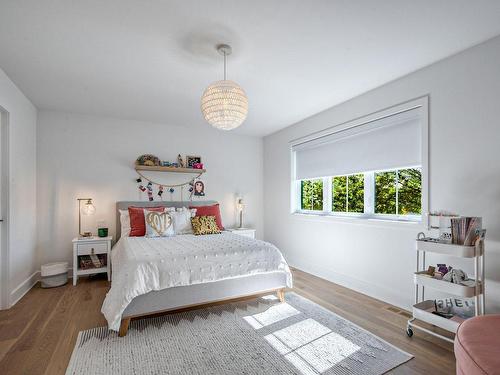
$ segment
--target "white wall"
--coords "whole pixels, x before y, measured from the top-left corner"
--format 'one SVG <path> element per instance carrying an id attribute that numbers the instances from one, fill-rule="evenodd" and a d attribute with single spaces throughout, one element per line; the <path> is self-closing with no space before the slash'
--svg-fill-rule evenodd
<path id="1" fill-rule="evenodd" d="M 10 219 L 8 224 L 9 238 L 9 275 L 8 288 L 10 292 L 9 305 L 18 300 L 37 278 L 35 273 L 38 268 L 36 257 L 36 145 L 36 124 L 37 110 L 0 68 L 0 105 L 8 114 L 9 140 L 9 194 L 9 215 Z"/>
<path id="2" fill-rule="evenodd" d="M 256 227 L 258 237 L 263 237 L 263 142 L 261 138 L 241 136 L 215 130 L 208 125 L 202 128 L 189 128 L 170 125 L 64 113 L 40 111 L 38 123 L 38 179 L 37 183 L 38 201 L 38 245 L 41 262 L 71 260 L 71 241 L 78 233 L 78 223 L 77 198 L 93 197 L 96 208 L 96 215 L 84 224 L 95 232 L 95 221 L 105 219 L 112 234 L 115 234 L 115 202 L 122 200 L 147 200 L 146 195 L 139 192 L 135 179 L 137 175 L 133 168 L 136 157 L 149 152 L 165 160 L 175 160 L 178 153 L 184 155 L 200 155 L 207 171 L 203 177 L 206 187 L 206 199 L 220 201 L 224 225 L 230 227 L 235 225 L 236 216 L 235 207 L 236 194 L 241 194 L 248 204 L 245 219 L 246 224 Z M 163 174 L 156 178 L 166 183 L 180 176 L 171 174 Z M 170 193 L 164 192 L 164 200 L 170 200 Z M 179 201 L 180 197 L 176 191 L 174 199 Z"/>
<path id="3" fill-rule="evenodd" d="M 266 239 L 282 249 L 288 261 L 296 267 L 405 308 L 409 308 L 413 302 L 414 290 L 412 276 L 415 266 L 414 237 L 423 228 L 414 224 L 365 222 L 332 218 L 313 218 L 290 214 L 290 154 L 289 141 L 322 129 L 425 95 L 430 94 L 430 210 L 443 208 L 467 215 L 482 216 L 484 225 L 488 230 L 486 246 L 487 300 L 487 312 L 500 311 L 500 155 L 498 151 L 500 144 L 500 37 L 485 43 L 416 72 L 321 113 L 269 136 L 264 139 L 264 196 Z M 464 264 L 448 257 L 444 262 L 464 268 Z"/>

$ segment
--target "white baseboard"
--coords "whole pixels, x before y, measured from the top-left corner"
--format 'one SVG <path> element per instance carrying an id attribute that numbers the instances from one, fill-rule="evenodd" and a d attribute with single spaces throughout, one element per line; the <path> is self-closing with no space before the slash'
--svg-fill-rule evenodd
<path id="1" fill-rule="evenodd" d="M 20 284 L 11 292 L 10 297 L 9 304 L 9 308 L 13 306 L 40 280 L 40 271 L 36 271 Z"/>
<path id="2" fill-rule="evenodd" d="M 368 283 L 362 280 L 356 279 L 349 275 L 342 274 L 323 267 L 321 265 L 313 264 L 301 261 L 300 264 L 289 262 L 290 266 L 340 285 L 384 302 L 388 303 L 405 310 L 411 311 L 411 306 L 403 302 L 404 300 L 401 295 L 394 291 L 373 283 Z"/>
<path id="3" fill-rule="evenodd" d="M 9 306 L 6 308 L 9 308 L 13 306 L 41 279 L 41 271 L 37 270 L 25 280 L 20 284 L 11 292 L 9 302 Z M 73 275 L 73 268 L 68 268 L 68 278 L 71 279 Z"/>

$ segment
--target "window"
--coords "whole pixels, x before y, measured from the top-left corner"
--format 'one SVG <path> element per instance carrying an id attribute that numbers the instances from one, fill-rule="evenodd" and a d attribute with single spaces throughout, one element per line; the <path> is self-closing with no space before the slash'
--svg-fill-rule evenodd
<path id="1" fill-rule="evenodd" d="M 393 171 L 375 173 L 375 214 L 406 215 L 421 215 L 421 202 L 422 180 L 420 168 L 410 168 Z"/>
<path id="2" fill-rule="evenodd" d="M 301 181 L 301 210 L 323 211 L 323 182 L 320 178 L 316 180 L 305 180 Z"/>
<path id="3" fill-rule="evenodd" d="M 344 176 L 335 176 L 318 179 L 300 181 L 301 187 L 301 211 L 320 211 L 326 214 L 352 214 L 356 216 L 397 218 L 410 220 L 418 219 L 422 211 L 422 184 L 421 167 L 375 172 L 368 172 Z M 331 197 L 330 206 L 323 207 L 328 198 L 328 191 L 325 192 L 324 186 L 331 186 Z"/>
<path id="4" fill-rule="evenodd" d="M 300 212 L 319 215 L 338 215 L 365 218 L 376 218 L 396 220 L 422 220 L 426 211 L 427 197 L 428 193 L 425 188 L 427 179 L 427 119 L 428 115 L 427 98 L 422 98 L 315 134 L 296 141 L 291 145 L 292 157 L 292 212 Z"/>
<path id="5" fill-rule="evenodd" d="M 339 176 L 332 177 L 332 212 L 345 212 L 364 213 L 364 174 L 355 174 L 357 175 Z"/>

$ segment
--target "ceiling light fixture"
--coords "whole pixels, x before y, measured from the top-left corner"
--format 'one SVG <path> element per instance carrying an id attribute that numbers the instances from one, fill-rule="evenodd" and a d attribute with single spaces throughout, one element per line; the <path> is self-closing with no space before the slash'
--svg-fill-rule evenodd
<path id="1" fill-rule="evenodd" d="M 241 125 L 247 117 L 248 109 L 248 100 L 244 91 L 236 82 L 226 79 L 226 57 L 232 53 L 232 47 L 226 44 L 221 44 L 216 46 L 217 51 L 224 56 L 224 79 L 213 83 L 207 87 L 201 99 L 201 110 L 204 117 L 207 122 L 216 128 L 222 130 L 231 130 Z"/>

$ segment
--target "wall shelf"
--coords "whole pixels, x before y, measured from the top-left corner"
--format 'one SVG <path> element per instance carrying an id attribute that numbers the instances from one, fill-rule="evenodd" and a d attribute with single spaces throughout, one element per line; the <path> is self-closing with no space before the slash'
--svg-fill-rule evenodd
<path id="1" fill-rule="evenodd" d="M 201 174 L 206 172 L 206 169 L 184 168 L 177 167 L 157 166 L 135 165 L 135 170 L 137 171 L 141 170 L 142 171 L 150 171 L 165 172 L 182 173 L 186 173 Z"/>

